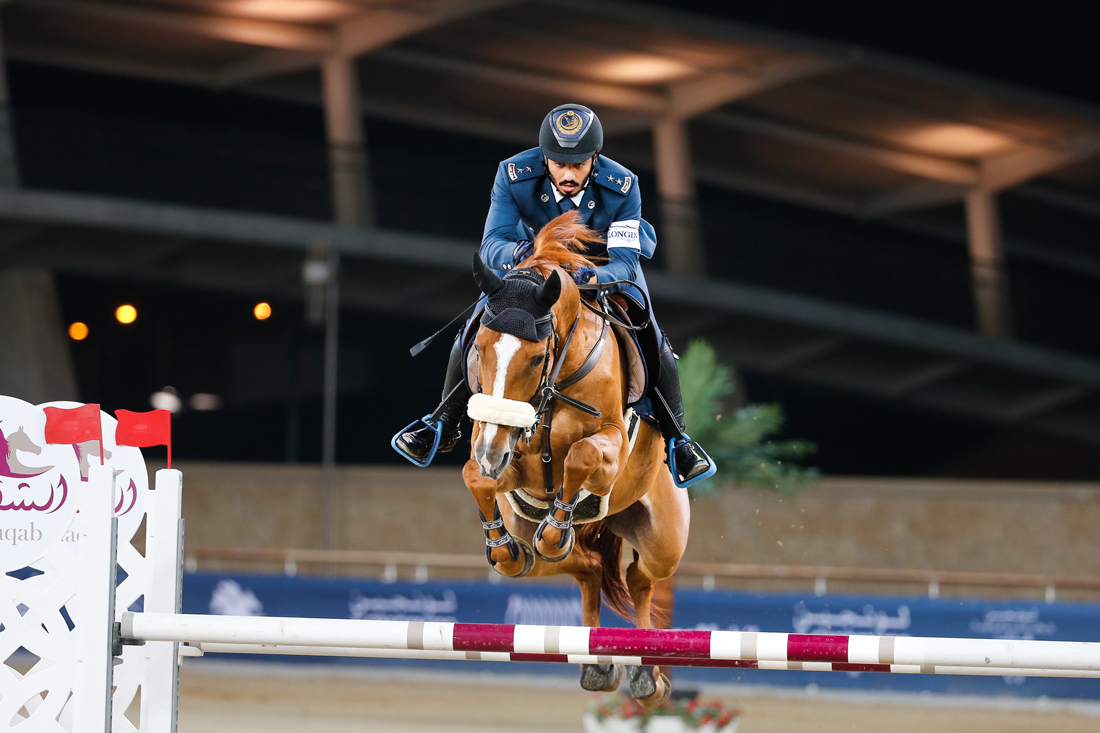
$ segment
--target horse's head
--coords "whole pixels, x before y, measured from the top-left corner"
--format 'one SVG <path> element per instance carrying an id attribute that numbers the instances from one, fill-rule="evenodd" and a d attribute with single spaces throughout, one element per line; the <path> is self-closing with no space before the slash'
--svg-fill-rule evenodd
<path id="1" fill-rule="evenodd" d="M 486 266 L 477 254 L 474 259 L 474 275 L 479 287 L 488 299 L 475 345 L 479 353 L 478 379 L 481 391 L 469 401 L 468 415 L 482 425 L 473 446 L 474 455 L 483 476 L 496 480 L 511 463 L 519 437 L 535 423 L 534 403 L 540 396 L 540 382 L 552 372 L 556 341 L 562 334 L 558 329 L 569 329 L 580 308 L 579 292 L 567 270 L 596 266 L 595 262 L 584 254 L 588 245 L 603 241 L 597 233 L 587 228 L 576 211 L 570 211 L 549 222 L 535 237 L 532 256 L 502 278 Z"/>
<path id="2" fill-rule="evenodd" d="M 474 344 L 479 356 L 478 379 L 481 391 L 471 398 L 467 413 L 482 426 L 472 447 L 482 475 L 496 480 L 510 464 L 519 437 L 535 423 L 535 409 L 532 403 L 539 395 L 539 389 L 552 355 L 554 308 L 561 294 L 562 280 L 556 269 L 546 279 L 535 269 L 512 270 L 502 279 L 475 257 L 475 278 L 482 290 L 489 296 Z"/>

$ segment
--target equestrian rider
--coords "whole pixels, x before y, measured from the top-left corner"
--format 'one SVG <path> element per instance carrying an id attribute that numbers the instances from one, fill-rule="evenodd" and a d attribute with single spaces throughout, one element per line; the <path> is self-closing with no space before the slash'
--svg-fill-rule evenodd
<path id="1" fill-rule="evenodd" d="M 652 257 L 656 243 L 654 227 L 641 217 L 641 199 L 636 174 L 601 154 L 603 135 L 601 122 L 591 110 L 575 103 L 554 108 L 542 122 L 538 146 L 499 163 L 480 251 L 484 263 L 497 270 L 509 270 L 532 254 L 533 233 L 567 210 L 576 208 L 588 227 L 602 234 L 607 252 L 591 252 L 608 258 L 607 264 L 574 272 L 574 278 L 580 283 L 610 283 L 599 291 L 599 296 L 622 292 L 640 305 L 650 303 L 640 260 Z M 659 369 L 650 364 L 650 373 L 658 372 L 655 384 L 651 377 L 650 396 L 654 414 L 666 440 L 672 445 L 676 482 L 682 486 L 709 475 L 712 467 L 707 455 L 685 435 L 676 357 L 651 313 L 649 321 L 659 344 Z M 444 387 L 444 401 L 432 416 L 442 421 L 438 437 L 435 426 L 419 420 L 393 439 L 393 447 L 420 466 L 430 462 L 437 437 L 439 453 L 453 449 L 460 435 L 460 424 L 469 396 L 462 369 L 463 349 L 461 334 L 452 347 Z M 645 291 L 644 301 L 637 289 Z"/>

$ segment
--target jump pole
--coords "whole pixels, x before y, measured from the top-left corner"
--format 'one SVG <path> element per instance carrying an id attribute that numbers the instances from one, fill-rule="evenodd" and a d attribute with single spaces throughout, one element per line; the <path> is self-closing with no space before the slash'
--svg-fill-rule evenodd
<path id="1" fill-rule="evenodd" d="M 904 666 L 933 673 L 935 667 L 1023 669 L 1100 672 L 1100 643 L 1080 642 L 919 637 L 813 635 L 761 632 L 668 630 L 329 619 L 245 617 L 178 614 L 128 613 L 122 616 L 122 635 L 144 640 L 198 643 L 259 644 L 411 650 L 636 657 L 754 661 L 760 669 L 790 669 L 793 662 L 804 670 L 832 671 L 834 665 Z"/>
<path id="2" fill-rule="evenodd" d="M 690 667 L 760 669 L 758 661 L 636 656 L 612 656 L 446 651 L 274 645 L 203 643 L 181 647 L 183 656 L 201 656 L 206 653 L 318 656 L 455 661 L 483 661 L 585 664 L 654 665 Z M 1073 671 L 1027 668 L 965 667 L 894 665 L 856 665 L 825 663 L 828 668 L 821 671 L 986 676 L 1008 676 L 1100 678 L 1100 672 L 1083 670 Z M 785 669 L 794 670 L 807 669 L 801 663 L 790 662 Z"/>

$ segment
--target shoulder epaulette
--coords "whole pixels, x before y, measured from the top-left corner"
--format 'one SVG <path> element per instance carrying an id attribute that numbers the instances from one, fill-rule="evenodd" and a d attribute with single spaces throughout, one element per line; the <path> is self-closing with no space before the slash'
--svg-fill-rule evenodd
<path id="1" fill-rule="evenodd" d="M 610 159 L 601 157 L 597 173 L 596 182 L 600 185 L 622 195 L 628 195 L 636 183 L 636 176 L 629 170 Z"/>
<path id="2" fill-rule="evenodd" d="M 505 161 L 504 166 L 506 175 L 510 183 L 515 183 L 543 176 L 545 171 L 540 149 L 535 149 L 523 152 Z"/>

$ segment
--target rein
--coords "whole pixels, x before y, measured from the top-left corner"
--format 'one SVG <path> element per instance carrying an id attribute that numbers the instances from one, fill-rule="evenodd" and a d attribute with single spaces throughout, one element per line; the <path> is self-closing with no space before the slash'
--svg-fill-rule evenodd
<path id="1" fill-rule="evenodd" d="M 645 321 L 637 326 L 626 323 L 605 310 L 598 309 L 589 303 L 585 298 L 581 297 L 581 303 L 592 312 L 608 323 L 632 331 L 643 331 L 650 323 L 650 305 L 648 297 L 643 289 L 637 286 L 636 282 L 629 280 L 616 280 L 594 284 L 577 284 L 578 289 L 583 293 L 588 292 L 595 292 L 597 300 L 602 303 L 601 293 L 608 285 L 625 285 L 634 286 L 635 290 L 640 293 L 645 301 L 644 308 L 646 315 Z"/>
<path id="2" fill-rule="evenodd" d="M 526 431 L 527 441 L 542 422 L 543 442 L 541 455 L 545 490 L 548 497 L 554 493 L 553 467 L 553 458 L 551 440 L 554 401 L 558 400 L 595 417 L 602 417 L 602 412 L 584 402 L 562 394 L 562 390 L 579 382 L 591 372 L 602 354 L 608 328 L 608 319 L 602 319 L 600 335 L 580 366 L 570 375 L 558 382 L 558 376 L 567 356 L 570 345 L 580 320 L 579 311 L 562 345 L 562 347 L 551 373 L 547 376 L 546 367 L 548 360 L 544 360 L 543 376 L 540 380 L 541 397 L 534 424 Z M 547 338 L 547 355 L 550 351 L 550 339 Z"/>

